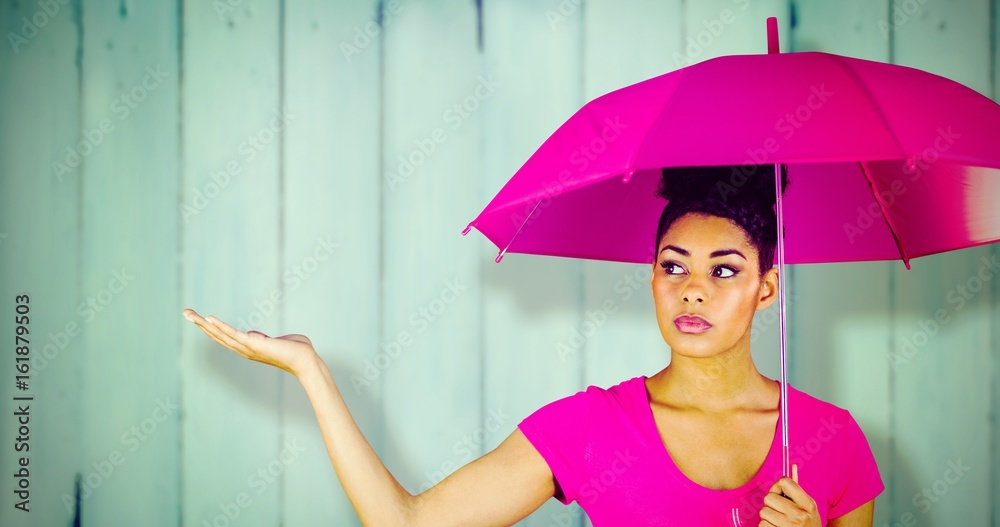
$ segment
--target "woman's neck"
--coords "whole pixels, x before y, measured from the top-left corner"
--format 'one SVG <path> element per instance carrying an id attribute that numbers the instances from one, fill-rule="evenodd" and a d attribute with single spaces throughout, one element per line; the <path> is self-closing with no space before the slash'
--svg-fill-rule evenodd
<path id="1" fill-rule="evenodd" d="M 671 352 L 671 363 L 650 378 L 650 397 L 653 402 L 683 409 L 722 414 L 743 410 L 771 409 L 777 406 L 778 383 L 761 375 L 754 365 L 748 346 L 746 349 L 736 349 L 705 358 L 695 358 Z"/>

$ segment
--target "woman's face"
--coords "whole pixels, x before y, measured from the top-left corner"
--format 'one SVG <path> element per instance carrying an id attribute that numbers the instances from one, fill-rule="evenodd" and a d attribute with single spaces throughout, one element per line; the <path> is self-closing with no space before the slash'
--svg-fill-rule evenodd
<path id="1" fill-rule="evenodd" d="M 688 213 L 674 221 L 661 240 L 652 273 L 651 284 L 658 324 L 661 334 L 673 352 L 692 357 L 709 357 L 745 344 L 749 348 L 750 329 L 754 313 L 769 306 L 777 296 L 777 270 L 772 268 L 760 279 L 756 249 L 749 243 L 743 230 L 729 219 L 698 213 Z M 697 322 L 685 324 L 678 316 L 694 314 L 702 317 L 709 325 L 700 327 Z"/>

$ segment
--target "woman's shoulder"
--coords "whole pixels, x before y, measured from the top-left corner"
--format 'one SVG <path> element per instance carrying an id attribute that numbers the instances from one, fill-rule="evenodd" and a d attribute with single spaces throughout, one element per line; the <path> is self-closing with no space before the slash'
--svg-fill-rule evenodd
<path id="1" fill-rule="evenodd" d="M 564 410 L 575 409 L 579 411 L 588 410 L 596 406 L 604 406 L 610 404 L 615 404 L 619 405 L 631 403 L 640 394 L 645 395 L 644 377 L 640 375 L 619 381 L 613 384 L 609 383 L 591 383 L 574 392 L 558 397 L 545 405 L 547 407 L 558 407 Z"/>
<path id="2" fill-rule="evenodd" d="M 789 395 L 789 404 L 794 404 L 803 410 L 823 415 L 841 415 L 845 413 L 849 413 L 849 410 L 833 403 L 819 398 L 808 391 L 797 388 L 792 383 L 787 383 L 787 387 Z"/>
<path id="3" fill-rule="evenodd" d="M 636 387 L 635 382 L 641 382 L 639 376 L 612 384 L 604 384 L 592 383 L 575 391 L 567 391 L 562 395 L 544 403 L 524 418 L 518 425 L 523 428 L 545 425 L 568 428 L 584 426 L 596 419 L 605 419 L 611 414 L 607 411 L 619 407 L 623 407 L 629 402 Z"/>

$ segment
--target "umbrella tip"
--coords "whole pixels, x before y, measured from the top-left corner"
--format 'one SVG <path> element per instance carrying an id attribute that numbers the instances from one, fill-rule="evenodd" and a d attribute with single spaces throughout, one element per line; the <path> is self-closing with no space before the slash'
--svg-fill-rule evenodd
<path id="1" fill-rule="evenodd" d="M 504 256 L 505 250 L 503 250 L 499 252 L 497 257 L 495 258 L 495 262 L 499 264 L 503 257 Z"/>
<path id="2" fill-rule="evenodd" d="M 768 47 L 768 54 L 775 54 L 780 52 L 779 47 L 778 29 L 776 17 L 768 17 L 766 20 Z"/>
<path id="3" fill-rule="evenodd" d="M 470 223 L 461 233 L 464 237 L 470 231 L 471 227 L 472 224 Z"/>

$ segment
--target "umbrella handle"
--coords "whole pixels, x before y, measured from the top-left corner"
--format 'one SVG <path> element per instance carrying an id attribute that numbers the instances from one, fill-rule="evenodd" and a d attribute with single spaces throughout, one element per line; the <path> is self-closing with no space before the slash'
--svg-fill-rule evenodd
<path id="1" fill-rule="evenodd" d="M 776 17 L 769 17 L 766 19 L 768 46 L 768 54 L 780 53 L 779 46 L 778 29 Z"/>

